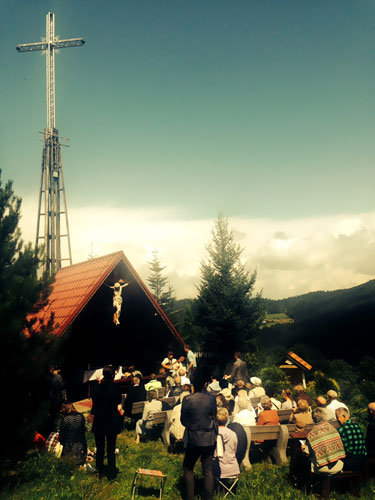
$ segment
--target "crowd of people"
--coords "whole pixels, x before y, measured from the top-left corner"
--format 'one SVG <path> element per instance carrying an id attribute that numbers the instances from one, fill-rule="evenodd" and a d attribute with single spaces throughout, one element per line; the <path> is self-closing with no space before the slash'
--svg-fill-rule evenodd
<path id="1" fill-rule="evenodd" d="M 223 375 L 215 371 L 210 374 L 204 366 L 197 367 L 196 355 L 186 346 L 186 357 L 175 358 L 173 352 L 169 352 L 161 364 L 163 378 L 153 373 L 146 384 L 142 384 L 142 373 L 134 368 L 126 375 L 132 380 L 124 402 L 118 384 L 114 383 L 115 369 L 111 364 L 103 368 L 103 377 L 92 397 L 93 404 L 90 417 L 96 444 L 96 468 L 101 476 L 105 471 L 110 478 L 116 476 L 116 437 L 121 432 L 124 418 L 132 419 L 132 407 L 135 402 L 144 402 L 142 417 L 135 422 L 135 441 L 138 445 L 152 428 L 154 414 L 162 411 L 163 406 L 158 396 L 158 389 L 162 388 L 161 380 L 165 381 L 166 395 L 175 399 L 169 422 L 171 439 L 184 443 L 185 454 L 183 464 L 187 500 L 194 499 L 194 465 L 201 459 L 205 499 L 212 499 L 216 479 L 238 476 L 247 445 L 246 426 L 279 425 L 279 410 L 290 410 L 289 422 L 294 424 L 297 432 L 307 431 L 294 451 L 294 459 L 290 465 L 290 472 L 300 486 L 313 473 L 334 475 L 343 470 L 359 470 L 363 468 L 366 454 L 375 456 L 375 402 L 368 405 L 369 422 L 366 437 L 357 423 L 352 419 L 348 406 L 339 399 L 336 391 L 330 390 L 313 401 L 303 386 L 285 387 L 280 402 L 272 392 L 267 394 L 260 378 L 256 376 L 249 377 L 246 366 L 239 352 L 235 353 L 231 372 Z M 71 403 L 65 402 L 62 422 L 60 428 L 60 441 L 63 446 L 63 454 L 76 456 L 79 464 L 83 465 L 91 453 L 87 447 L 85 436 L 85 421 L 82 415 L 76 411 Z M 270 451 L 269 443 L 255 443 L 252 447 Z M 105 444 L 108 464 L 104 467 Z"/>

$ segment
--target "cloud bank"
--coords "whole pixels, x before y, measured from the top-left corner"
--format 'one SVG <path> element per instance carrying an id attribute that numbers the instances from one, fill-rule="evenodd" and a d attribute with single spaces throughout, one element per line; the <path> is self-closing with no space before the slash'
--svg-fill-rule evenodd
<path id="1" fill-rule="evenodd" d="M 249 271 L 257 270 L 256 291 L 262 291 L 264 298 L 282 298 L 317 290 L 331 290 L 354 286 L 374 278 L 375 272 L 375 217 L 374 213 L 346 214 L 289 220 L 230 218 L 229 222 L 237 240 L 244 249 L 243 258 Z M 200 261 L 206 257 L 206 245 L 210 240 L 214 219 L 197 220 L 183 218 L 174 207 L 156 208 L 126 208 L 106 206 L 89 206 L 81 208 L 70 207 L 69 218 L 73 259 L 75 263 L 85 260 L 91 255 L 100 256 L 122 249 L 142 278 L 147 279 L 148 265 L 154 249 L 159 250 L 161 263 L 166 266 L 165 271 L 179 298 L 196 296 L 196 286 L 199 282 Z M 35 241 L 36 200 L 23 199 L 21 229 L 25 241 Z"/>

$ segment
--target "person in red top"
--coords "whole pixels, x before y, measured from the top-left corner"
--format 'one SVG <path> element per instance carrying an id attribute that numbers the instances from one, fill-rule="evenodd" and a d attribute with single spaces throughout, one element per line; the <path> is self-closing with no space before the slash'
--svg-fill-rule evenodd
<path id="1" fill-rule="evenodd" d="M 262 404 L 263 411 L 259 414 L 257 422 L 257 425 L 279 425 L 279 417 L 277 411 L 278 410 L 272 410 L 272 403 L 269 397 L 265 398 L 262 398 L 261 404 Z"/>
<path id="2" fill-rule="evenodd" d="M 259 415 L 257 421 L 257 426 L 264 425 L 279 425 L 279 419 L 278 415 L 277 410 L 272 410 L 272 403 L 269 397 L 262 397 L 261 403 L 263 410 Z M 272 449 L 276 444 L 276 440 L 271 440 L 267 441 L 256 441 L 259 445 L 258 451 L 261 459 L 265 459 L 270 453 Z"/>

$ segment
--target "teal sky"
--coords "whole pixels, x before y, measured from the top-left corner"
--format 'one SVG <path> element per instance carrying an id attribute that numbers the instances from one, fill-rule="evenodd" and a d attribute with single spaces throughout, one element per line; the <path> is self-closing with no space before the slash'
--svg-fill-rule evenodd
<path id="1" fill-rule="evenodd" d="M 45 33 L 45 14 L 50 10 L 56 14 L 56 33 L 62 38 L 83 36 L 87 42 L 83 48 L 63 49 L 56 57 L 56 76 L 57 126 L 61 136 L 70 138 L 70 149 L 63 149 L 63 164 L 69 204 L 81 206 L 94 200 L 129 206 L 173 205 L 181 213 L 198 218 L 215 215 L 220 209 L 230 216 L 277 217 L 311 216 L 373 209 L 374 171 L 374 73 L 375 3 L 367 0 L 229 0 L 38 1 L 2 2 L 0 35 L 1 79 L 1 165 L 5 176 L 14 179 L 17 190 L 26 195 L 38 190 L 42 144 L 38 132 L 45 127 L 45 58 L 39 53 L 17 54 L 16 44 L 39 41 Z"/>
<path id="2" fill-rule="evenodd" d="M 258 282 L 265 295 L 277 297 L 314 290 L 352 286 L 374 277 L 375 95 L 375 4 L 373 0 L 70 0 L 59 1 L 21 0 L 14 2 L 2 0 L 0 20 L 1 107 L 0 162 L 4 179 L 13 178 L 16 193 L 24 199 L 23 231 L 27 240 L 34 237 L 42 151 L 41 134 L 46 124 L 45 83 L 45 56 L 38 52 L 18 54 L 15 45 L 40 41 L 45 34 L 45 16 L 49 10 L 56 14 L 56 33 L 61 38 L 84 37 L 85 47 L 64 49 L 56 56 L 56 124 L 61 137 L 69 137 L 70 148 L 63 148 L 63 164 L 75 262 L 86 258 L 93 241 L 97 255 L 123 248 L 137 268 L 144 266 L 153 248 L 158 248 L 180 296 L 195 294 L 200 261 L 218 210 L 230 217 L 250 267 L 258 269 Z"/>

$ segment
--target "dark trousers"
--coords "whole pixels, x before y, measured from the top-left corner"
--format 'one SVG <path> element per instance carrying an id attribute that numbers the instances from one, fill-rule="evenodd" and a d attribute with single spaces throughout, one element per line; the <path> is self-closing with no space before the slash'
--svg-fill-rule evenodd
<path id="1" fill-rule="evenodd" d="M 357 471 L 362 469 L 364 464 L 365 458 L 365 456 L 361 455 L 357 455 L 359 456 L 348 456 L 343 460 L 344 464 L 343 470 L 346 471 Z"/>
<path id="2" fill-rule="evenodd" d="M 116 467 L 116 459 L 115 454 L 116 442 L 117 434 L 107 434 L 99 432 L 94 433 L 96 445 L 96 465 L 98 470 L 102 471 L 104 467 L 105 441 L 107 441 L 107 453 L 108 467 L 109 471 L 115 471 Z"/>
<path id="3" fill-rule="evenodd" d="M 194 467 L 198 459 L 201 458 L 203 476 L 204 480 L 204 500 L 211 500 L 213 497 L 214 478 L 213 473 L 213 457 L 216 445 L 203 447 L 193 446 L 188 445 L 186 449 L 183 465 L 184 475 L 186 483 L 186 500 L 194 500 Z"/>

